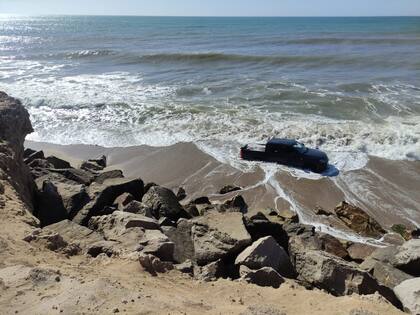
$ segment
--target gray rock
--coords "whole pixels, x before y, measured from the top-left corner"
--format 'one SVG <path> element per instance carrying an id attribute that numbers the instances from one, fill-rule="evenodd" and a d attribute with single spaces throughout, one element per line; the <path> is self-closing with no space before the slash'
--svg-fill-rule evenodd
<path id="1" fill-rule="evenodd" d="M 97 230 L 98 229 L 104 230 L 107 227 L 112 228 L 117 226 L 123 229 L 127 229 L 135 227 L 146 229 L 157 230 L 160 228 L 158 223 L 156 220 L 142 215 L 119 211 L 115 211 L 109 215 L 95 217 L 90 220 L 89 225 L 95 225 Z"/>
<path id="2" fill-rule="evenodd" d="M 62 198 L 58 192 L 57 188 L 52 182 L 48 181 L 44 181 L 43 184 L 42 189 L 37 195 L 37 211 L 35 214 L 40 221 L 41 222 L 41 226 L 45 226 L 64 220 L 68 218 L 68 214 L 63 204 Z"/>
<path id="3" fill-rule="evenodd" d="M 194 271 L 194 275 L 195 279 L 202 281 L 208 282 L 217 280 L 219 278 L 225 277 L 225 267 L 221 259 L 218 260 L 210 263 L 204 266 L 195 266 Z"/>
<path id="4" fill-rule="evenodd" d="M 69 219 L 72 219 L 90 200 L 89 196 L 84 185 L 77 184 L 61 183 L 56 183 L 57 190 L 62 199 L 63 205 L 67 212 Z"/>
<path id="5" fill-rule="evenodd" d="M 87 245 L 86 250 L 87 254 L 93 257 L 96 257 L 102 254 L 104 254 L 109 257 L 111 257 L 119 254 L 118 246 L 119 248 L 119 243 L 114 241 L 107 241 L 103 240 Z"/>
<path id="6" fill-rule="evenodd" d="M 88 193 L 92 201 L 85 205 L 82 210 L 79 211 L 73 220 L 77 223 L 83 225 L 87 225 L 91 217 L 101 215 L 101 211 L 107 206 L 111 206 L 117 197 L 126 192 L 131 193 L 136 200 L 140 200 L 143 196 L 144 187 L 142 179 L 128 179 L 120 178 L 118 179 L 108 179 L 103 184 L 93 183 L 88 187 Z"/>
<path id="7" fill-rule="evenodd" d="M 24 161 L 26 164 L 30 164 L 33 161 L 37 159 L 45 159 L 45 156 L 43 151 L 41 150 L 42 151 L 37 151 L 33 153 L 24 160 Z"/>
<path id="8" fill-rule="evenodd" d="M 94 181 L 100 184 L 103 184 L 106 180 L 111 179 L 119 178 L 123 178 L 123 172 L 120 170 L 112 170 L 108 171 L 104 171 L 95 176 Z"/>
<path id="9" fill-rule="evenodd" d="M 187 195 L 186 196 L 186 192 L 184 188 L 183 187 L 179 187 L 178 191 L 177 192 L 176 196 L 179 202 L 180 201 L 181 201 L 185 199 Z"/>
<path id="10" fill-rule="evenodd" d="M 240 187 L 231 185 L 227 185 L 223 187 L 219 192 L 219 194 L 227 194 L 231 192 L 237 191 L 243 189 Z"/>
<path id="11" fill-rule="evenodd" d="M 79 184 L 82 184 L 88 186 L 93 181 L 95 176 L 93 173 L 80 169 L 51 169 L 48 171 L 55 173 L 63 175 L 66 178 Z"/>
<path id="12" fill-rule="evenodd" d="M 398 285 L 402 282 L 409 279 L 414 278 L 409 275 L 387 263 L 377 261 L 375 264 L 373 270 L 373 276 L 377 279 L 380 284 L 385 286 L 391 288 L 391 289 Z"/>
<path id="13" fill-rule="evenodd" d="M 260 269 L 264 267 L 270 267 L 279 272 L 282 276 L 289 277 L 293 277 L 294 274 L 293 267 L 286 252 L 276 241 L 271 235 L 258 240 L 239 254 L 235 261 L 235 265 L 243 265 L 251 269 Z"/>
<path id="14" fill-rule="evenodd" d="M 141 214 L 148 217 L 153 218 L 152 209 L 145 206 L 140 202 L 136 200 L 132 200 L 134 201 L 129 202 L 123 209 L 122 211 L 136 214 Z"/>
<path id="15" fill-rule="evenodd" d="M 177 224 L 177 227 L 165 226 L 161 227 L 163 232 L 175 245 L 174 254 L 174 258 L 175 262 L 182 263 L 187 260 L 195 260 L 194 244 L 192 238 L 192 228 L 193 224 L 191 221 L 184 219 L 180 219 Z"/>
<path id="16" fill-rule="evenodd" d="M 415 315 L 420 314 L 420 277 L 406 280 L 394 288 L 394 292 L 401 302 L 405 311 Z"/>
<path id="17" fill-rule="evenodd" d="M 396 246 L 389 246 L 387 247 L 379 248 L 377 249 L 360 264 L 360 268 L 367 271 L 372 272 L 377 261 L 381 262 L 388 263 L 392 264 L 394 257 L 398 252 L 398 247 Z"/>
<path id="18" fill-rule="evenodd" d="M 129 193 L 123 193 L 114 200 L 114 205 L 118 210 L 123 211 L 123 210 L 130 202 L 134 200 L 134 196 Z M 130 212 L 132 211 L 128 211 L 126 212 Z"/>
<path id="19" fill-rule="evenodd" d="M 89 160 L 88 161 L 84 161 L 81 165 L 80 168 L 84 170 L 95 172 L 101 171 L 105 168 L 97 163 L 97 162 Z"/>
<path id="20" fill-rule="evenodd" d="M 189 203 L 196 205 L 201 205 L 205 204 L 210 205 L 211 203 L 208 197 L 204 196 L 201 196 L 203 197 L 199 197 L 194 199 Z"/>
<path id="21" fill-rule="evenodd" d="M 194 265 L 192 261 L 191 260 L 187 260 L 182 263 L 178 264 L 177 264 L 174 266 L 176 270 L 178 270 L 183 273 L 186 273 L 192 275 L 194 271 Z"/>
<path id="22" fill-rule="evenodd" d="M 195 261 L 200 265 L 204 265 L 217 260 L 227 255 L 236 255 L 251 243 L 251 237 L 247 231 L 243 223 L 243 214 L 234 212 L 222 214 L 223 213 L 211 212 L 204 216 L 195 218 L 191 220 L 193 224 L 191 228 L 191 237 L 194 247 L 194 253 Z"/>
<path id="23" fill-rule="evenodd" d="M 264 267 L 260 269 L 256 270 L 252 270 L 244 266 L 240 266 L 240 276 L 241 274 L 240 280 L 260 286 L 267 287 L 279 288 L 285 281 L 279 273 L 270 267 Z"/>
<path id="24" fill-rule="evenodd" d="M 351 259 L 357 262 L 361 262 L 364 260 L 374 252 L 377 248 L 377 247 L 366 244 L 358 243 L 354 243 L 347 248 L 347 251 Z"/>
<path id="25" fill-rule="evenodd" d="M 54 168 L 59 169 L 67 169 L 72 168 L 69 162 L 66 161 L 57 157 L 53 156 L 48 156 L 46 159 L 49 163 L 53 165 Z"/>
<path id="26" fill-rule="evenodd" d="M 141 251 L 146 254 L 151 254 L 155 256 L 164 261 L 174 261 L 174 252 L 175 244 L 169 240 L 170 239 L 159 230 L 146 230 L 140 243 L 143 246 Z"/>
<path id="27" fill-rule="evenodd" d="M 367 272 L 359 268 L 356 264 L 345 261 L 331 254 L 322 251 L 314 250 L 306 250 L 295 252 L 295 268 L 298 274 L 298 279 L 302 281 L 308 285 L 318 287 L 338 296 L 343 295 L 349 295 L 354 293 L 359 294 L 371 294 L 377 291 L 379 286 L 375 279 Z"/>
<path id="28" fill-rule="evenodd" d="M 248 207 L 245 201 L 242 196 L 236 196 L 231 199 L 226 201 L 220 207 L 220 212 L 237 212 L 246 213 L 248 208 Z"/>
<path id="29" fill-rule="evenodd" d="M 401 246 L 397 249 L 399 250 L 392 260 L 392 265 L 409 274 L 413 276 L 420 277 L 420 239 L 413 239 L 406 242 Z"/>
<path id="30" fill-rule="evenodd" d="M 167 217 L 175 221 L 176 221 L 180 218 L 188 218 L 190 217 L 182 207 L 179 203 L 177 198 L 173 192 L 169 189 L 163 187 L 157 186 L 152 186 L 144 196 L 142 200 L 142 204 L 146 207 L 150 208 L 155 218 L 159 219 L 162 216 Z"/>
<path id="31" fill-rule="evenodd" d="M 148 272 L 154 276 L 156 276 L 158 272 L 159 273 L 164 273 L 173 269 L 173 264 L 170 262 L 165 262 L 154 256 L 149 254 L 140 254 L 139 257 L 139 261 L 141 266 Z"/>

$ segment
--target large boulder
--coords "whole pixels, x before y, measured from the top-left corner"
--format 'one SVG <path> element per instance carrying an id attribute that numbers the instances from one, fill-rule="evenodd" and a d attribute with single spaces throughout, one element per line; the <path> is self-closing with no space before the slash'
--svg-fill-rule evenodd
<path id="1" fill-rule="evenodd" d="M 47 158 L 46 156 L 46 161 L 48 161 L 54 168 L 59 169 L 67 169 L 72 168 L 69 162 L 66 161 L 55 156 L 48 156 Z"/>
<path id="2" fill-rule="evenodd" d="M 210 262 L 215 261 L 223 257 L 236 255 L 251 243 L 251 237 L 247 231 L 243 223 L 243 214 L 236 212 L 222 214 L 217 212 L 210 212 L 204 216 L 192 219 L 191 235 L 194 247 L 194 257 L 196 262 L 200 265 L 204 265 Z"/>
<path id="3" fill-rule="evenodd" d="M 263 237 L 271 236 L 277 241 L 280 246 L 284 248 L 288 248 L 289 237 L 283 227 L 280 223 L 270 221 L 263 213 L 260 212 L 250 217 L 246 216 L 244 222 L 247 230 L 251 236 L 253 241 L 255 241 Z"/>
<path id="4" fill-rule="evenodd" d="M 57 188 L 52 182 L 48 181 L 43 182 L 42 190 L 38 192 L 36 200 L 36 212 L 34 213 L 40 221 L 42 226 L 46 226 L 64 220 L 68 218 L 68 214 L 66 209 L 63 204 L 63 199 L 59 193 Z"/>
<path id="5" fill-rule="evenodd" d="M 108 171 L 104 171 L 95 176 L 94 181 L 100 184 L 103 184 L 105 180 L 119 178 L 123 178 L 123 172 L 120 170 L 110 170 Z"/>
<path id="6" fill-rule="evenodd" d="M 88 186 L 94 180 L 95 176 L 94 174 L 86 170 L 69 168 L 70 169 L 51 169 L 48 171 L 55 173 L 61 174 L 62 175 L 69 180 L 73 181 L 79 184 L 82 184 Z"/>
<path id="7" fill-rule="evenodd" d="M 220 278 L 226 277 L 226 268 L 222 260 L 220 259 L 218 260 L 210 263 L 204 266 L 194 266 L 194 278 L 197 280 L 208 282 L 210 281 L 214 281 Z"/>
<path id="8" fill-rule="evenodd" d="M 8 181 L 16 191 L 19 197 L 31 212 L 33 210 L 33 206 L 32 202 L 35 190 L 35 187 L 28 167 L 23 163 L 24 149 L 23 145 L 26 135 L 33 131 L 27 110 L 22 105 L 20 101 L 8 96 L 5 92 L 0 92 L 0 180 Z"/>
<path id="9" fill-rule="evenodd" d="M 277 271 L 270 267 L 264 267 L 257 270 L 252 270 L 245 266 L 240 266 L 240 276 L 241 274 L 240 280 L 260 286 L 267 287 L 279 288 L 285 281 L 282 277 Z"/>
<path id="10" fill-rule="evenodd" d="M 83 225 L 87 225 L 91 217 L 101 215 L 104 208 L 112 205 L 115 199 L 122 194 L 127 192 L 134 196 L 137 201 L 142 199 L 144 191 L 144 185 L 142 179 L 132 179 L 118 178 L 116 179 L 111 179 L 105 180 L 103 184 L 93 183 L 88 187 L 88 193 L 91 201 L 82 208 L 73 219 L 77 223 Z"/>
<path id="11" fill-rule="evenodd" d="M 57 183 L 56 185 L 58 193 L 61 197 L 63 205 L 66 210 L 69 219 L 72 219 L 90 200 L 89 196 L 84 185 L 76 184 L 77 185 L 65 183 Z"/>
<path id="12" fill-rule="evenodd" d="M 243 265 L 251 269 L 260 269 L 264 267 L 271 267 L 285 277 L 292 277 L 294 274 L 293 267 L 286 252 L 276 241 L 272 236 L 267 236 L 256 241 L 239 254 L 235 261 L 235 265 Z"/>
<path id="13" fill-rule="evenodd" d="M 180 218 L 190 218 L 190 217 L 183 208 L 180 204 L 175 194 L 169 189 L 159 186 L 152 186 L 143 197 L 142 202 L 144 206 L 151 209 L 154 217 L 158 219 L 163 216 L 171 219 L 176 221 Z"/>
<path id="14" fill-rule="evenodd" d="M 403 282 L 394 288 L 394 292 L 401 302 L 405 311 L 415 315 L 420 314 L 420 278 L 413 278 L 415 279 L 410 279 Z"/>
<path id="15" fill-rule="evenodd" d="M 409 279 L 413 278 L 413 277 L 398 269 L 387 263 L 377 261 L 375 264 L 371 273 L 378 281 L 381 284 L 392 289 L 393 288 L 398 285 L 402 282 Z"/>
<path id="16" fill-rule="evenodd" d="M 366 244 L 360 243 L 355 243 L 350 245 L 347 249 L 348 254 L 351 260 L 358 262 L 362 262 L 363 261 L 374 252 L 377 248 L 377 247 Z"/>
<path id="17" fill-rule="evenodd" d="M 170 239 L 159 230 L 145 230 L 142 238 L 140 242 L 141 247 L 139 249 L 143 253 L 147 254 L 151 254 L 157 257 L 163 261 L 174 261 L 174 254 L 175 244 L 169 240 Z"/>
<path id="18" fill-rule="evenodd" d="M 420 239 L 413 239 L 406 242 L 398 248 L 398 253 L 394 257 L 392 264 L 396 267 L 405 272 L 416 277 L 420 277 Z"/>
<path id="19" fill-rule="evenodd" d="M 176 227 L 170 226 L 161 226 L 162 230 L 167 237 L 175 244 L 174 255 L 174 260 L 178 263 L 182 263 L 188 260 L 194 260 L 195 258 L 194 244 L 192 234 L 192 228 L 194 223 L 188 220 L 184 219 L 180 219 L 178 222 Z"/>
<path id="20" fill-rule="evenodd" d="M 379 224 L 379 223 L 370 216 L 364 211 L 360 208 L 349 204 L 345 202 L 341 202 L 334 210 L 334 212 L 338 219 L 339 219 L 348 227 L 360 235 L 367 237 L 379 238 L 383 236 L 386 232 Z"/>
<path id="21" fill-rule="evenodd" d="M 323 289 L 336 296 L 356 294 L 374 294 L 378 289 L 378 284 L 374 278 L 367 272 L 359 268 L 356 264 L 345 261 L 326 252 L 315 250 L 300 251 L 295 253 L 295 267 L 298 274 L 298 279 L 308 285 Z"/>
<path id="22" fill-rule="evenodd" d="M 316 232 L 312 226 L 304 225 L 297 223 L 291 223 L 283 225 L 289 237 L 289 244 L 288 248 L 291 259 L 293 260 L 296 252 L 304 251 L 309 249 L 314 250 L 319 250 L 327 252 L 336 256 L 344 259 L 348 257 L 348 253 L 343 244 L 338 240 L 332 236 L 328 234 Z"/>

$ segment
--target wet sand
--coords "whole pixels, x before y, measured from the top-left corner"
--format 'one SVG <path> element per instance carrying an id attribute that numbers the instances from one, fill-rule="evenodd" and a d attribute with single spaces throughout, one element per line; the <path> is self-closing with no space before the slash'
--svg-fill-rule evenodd
<path id="1" fill-rule="evenodd" d="M 126 177 L 140 177 L 146 182 L 153 182 L 175 190 L 180 186 L 184 187 L 188 195 L 188 200 L 203 195 L 209 196 L 213 200 L 225 200 L 239 193 L 244 197 L 249 206 L 249 212 L 255 212 L 272 208 L 279 210 L 290 209 L 298 213 L 301 221 L 312 224 L 336 236 L 358 241 L 361 239 L 344 228 L 336 226 L 325 217 L 316 216 L 313 211 L 316 206 L 320 206 L 327 210 L 331 210 L 339 203 L 344 200 L 361 207 L 378 221 L 384 228 L 389 229 L 394 224 L 400 223 L 410 227 L 420 227 L 420 161 L 395 161 L 369 156 L 369 162 L 362 169 L 340 172 L 337 176 L 315 178 L 297 177 L 296 173 L 287 168 L 274 165 L 255 165 L 250 172 L 244 172 L 226 164 L 221 163 L 191 143 L 180 143 L 165 147 L 133 146 L 135 147 L 108 148 L 90 145 L 59 145 L 28 141 L 24 144 L 32 149 L 43 150 L 48 155 L 54 155 L 70 160 L 75 166 L 85 159 L 98 157 L 105 154 L 108 158 L 108 169 L 121 169 Z M 232 184 L 244 187 L 242 191 L 221 196 L 217 192 L 226 184 Z"/>

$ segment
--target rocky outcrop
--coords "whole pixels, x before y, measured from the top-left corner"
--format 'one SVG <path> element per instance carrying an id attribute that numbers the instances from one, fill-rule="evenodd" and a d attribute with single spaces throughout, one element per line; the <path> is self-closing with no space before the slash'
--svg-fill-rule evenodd
<path id="1" fill-rule="evenodd" d="M 258 240 L 239 254 L 235 261 L 235 265 L 245 266 L 251 269 L 260 269 L 266 267 L 272 268 L 278 272 L 283 276 L 288 277 L 294 277 L 294 272 L 293 267 L 286 252 L 276 241 L 271 235 Z"/>
<path id="2" fill-rule="evenodd" d="M 338 219 L 339 219 L 348 227 L 360 235 L 367 237 L 379 238 L 383 236 L 386 232 L 379 224 L 378 222 L 371 217 L 364 211 L 360 208 L 349 204 L 345 202 L 341 202 L 334 210 L 334 212 Z"/>
<path id="3" fill-rule="evenodd" d="M 399 269 L 413 276 L 420 277 L 420 239 L 413 239 L 408 241 L 398 248 L 398 251 L 393 260 L 392 259 L 392 264 Z"/>
<path id="4" fill-rule="evenodd" d="M 6 93 L 0 92 L 0 179 L 8 182 L 14 189 L 19 197 L 32 212 L 33 208 L 33 198 L 35 187 L 28 168 L 23 162 L 24 150 L 23 145 L 26 135 L 33 131 L 29 118 L 29 114 L 19 101 L 7 95 Z"/>
<path id="5" fill-rule="evenodd" d="M 279 288 L 281 284 L 285 282 L 285 281 L 282 277 L 277 271 L 270 267 L 264 267 L 257 270 L 252 270 L 245 266 L 240 266 L 240 276 L 241 274 L 240 280 L 260 286 L 267 287 Z"/>
<path id="6" fill-rule="evenodd" d="M 247 231 L 243 223 L 243 217 L 241 213 L 232 212 L 223 214 L 215 212 L 211 212 L 204 216 L 192 219 L 191 236 L 194 248 L 194 257 L 196 262 L 200 265 L 204 265 L 210 262 L 215 261 L 225 256 L 238 254 L 242 250 L 251 243 L 251 237 Z"/>
<path id="7" fill-rule="evenodd" d="M 408 280 L 403 282 L 394 288 L 394 291 L 396 295 L 402 303 L 404 310 L 409 313 L 414 314 L 420 314 L 420 278 L 416 278 Z"/>
<path id="8" fill-rule="evenodd" d="M 87 190 L 91 201 L 82 208 L 73 219 L 77 224 L 87 225 L 91 217 L 103 214 L 103 209 L 108 206 L 112 206 L 115 199 L 124 193 L 130 193 L 137 200 L 141 200 L 144 192 L 144 185 L 142 179 L 132 179 L 119 178 L 115 179 L 111 179 L 105 180 L 103 184 L 96 183 L 92 183 Z"/>
<path id="9" fill-rule="evenodd" d="M 147 192 L 144 196 L 142 200 L 144 206 L 151 209 L 154 217 L 158 219 L 161 217 L 167 217 L 171 219 L 176 221 L 180 218 L 191 218 L 182 207 L 179 203 L 177 198 L 175 194 L 170 190 L 166 188 L 159 186 L 152 186 Z"/>
<path id="10" fill-rule="evenodd" d="M 349 295 L 354 293 L 359 294 L 372 294 L 378 290 L 378 285 L 375 279 L 367 272 L 361 269 L 355 264 L 347 262 L 328 253 L 315 250 L 306 250 L 304 251 L 295 253 L 295 267 L 298 274 L 298 279 L 308 284 L 325 290 L 335 295 Z"/>

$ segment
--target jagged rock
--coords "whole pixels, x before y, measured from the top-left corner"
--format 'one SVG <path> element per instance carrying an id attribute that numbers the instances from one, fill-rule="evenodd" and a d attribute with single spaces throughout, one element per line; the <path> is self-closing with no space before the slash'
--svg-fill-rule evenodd
<path id="1" fill-rule="evenodd" d="M 251 269 L 260 269 L 264 267 L 270 267 L 279 272 L 282 276 L 289 277 L 294 277 L 294 272 L 293 267 L 286 252 L 276 241 L 272 236 L 267 236 L 256 241 L 239 254 L 235 261 L 235 265 L 243 265 Z"/>
<path id="2" fill-rule="evenodd" d="M 374 252 L 377 248 L 377 247 L 366 244 L 358 243 L 354 243 L 347 248 L 347 251 L 349 255 L 352 260 L 357 262 L 361 262 L 364 260 Z"/>
<path id="3" fill-rule="evenodd" d="M 193 224 L 191 228 L 191 236 L 194 246 L 194 253 L 195 261 L 200 265 L 204 265 L 210 262 L 215 261 L 225 256 L 238 254 L 242 250 L 251 243 L 251 237 L 247 231 L 243 223 L 243 214 L 234 212 L 222 214 L 215 212 L 210 212 L 204 216 L 195 218 L 191 220 Z"/>
<path id="4" fill-rule="evenodd" d="M 341 202 L 334 210 L 334 212 L 338 219 L 339 219 L 348 227 L 360 235 L 367 237 L 380 238 L 387 232 L 379 225 L 380 224 L 376 221 L 360 208 L 349 204 L 345 202 Z"/>
<path id="5" fill-rule="evenodd" d="M 100 184 L 103 184 L 106 180 L 111 179 L 119 178 L 123 178 L 123 172 L 120 170 L 109 170 L 111 171 L 106 171 L 102 172 L 95 176 L 94 181 Z"/>
<path id="6" fill-rule="evenodd" d="M 298 279 L 309 285 L 323 289 L 334 295 L 349 295 L 354 293 L 359 294 L 372 294 L 378 290 L 379 286 L 375 279 L 369 273 L 358 268 L 356 264 L 345 261 L 337 257 L 325 252 L 316 250 L 307 250 L 295 252 L 295 268 L 298 274 Z"/>
<path id="7" fill-rule="evenodd" d="M 42 233 L 42 231 L 38 231 L 35 233 L 33 233 L 24 238 L 24 240 L 30 243 L 36 243 L 52 251 L 58 251 L 66 247 L 68 244 L 59 233 Z"/>
<path id="8" fill-rule="evenodd" d="M 298 218 L 297 214 L 293 211 L 289 209 L 283 209 L 278 211 L 277 210 L 277 215 L 285 220 L 288 220 L 292 222 L 298 222 Z"/>
<path id="9" fill-rule="evenodd" d="M 104 167 L 95 162 L 89 160 L 84 162 L 83 162 L 80 167 L 81 169 L 94 172 L 102 171 L 104 168 Z"/>
<path id="10" fill-rule="evenodd" d="M 378 248 L 360 264 L 360 268 L 367 271 L 372 272 L 377 261 L 392 264 L 392 263 L 394 256 L 398 253 L 398 249 L 397 246 L 390 246 L 382 248 Z"/>
<path id="11" fill-rule="evenodd" d="M 187 204 L 189 205 L 184 206 L 184 210 L 192 217 L 196 217 L 200 215 L 200 213 L 196 205 L 192 204 Z"/>
<path id="12" fill-rule="evenodd" d="M 27 148 L 24 150 L 23 157 L 25 159 L 37 151 L 30 148 Z"/>
<path id="13" fill-rule="evenodd" d="M 161 227 L 164 234 L 168 236 L 169 240 L 175 244 L 174 255 L 174 262 L 182 263 L 187 260 L 195 260 L 194 244 L 192 238 L 192 228 L 194 224 L 190 221 L 185 219 L 180 219 L 177 224 L 177 227 L 167 226 L 163 226 Z"/>
<path id="14" fill-rule="evenodd" d="M 63 175 L 66 178 L 79 184 L 82 184 L 87 186 L 90 185 L 93 180 L 94 180 L 95 176 L 94 174 L 88 171 L 80 169 L 52 169 L 49 171 Z"/>
<path id="15" fill-rule="evenodd" d="M 398 252 L 392 261 L 392 265 L 405 272 L 416 277 L 420 277 L 420 239 L 413 239 L 406 242 L 398 248 Z"/>
<path id="16" fill-rule="evenodd" d="M 194 265 L 192 261 L 191 260 L 187 260 L 182 263 L 178 264 L 177 264 L 174 266 L 176 270 L 178 270 L 183 273 L 186 273 L 192 275 L 194 271 Z"/>
<path id="17" fill-rule="evenodd" d="M 149 254 L 140 254 L 139 257 L 139 261 L 141 266 L 148 272 L 154 276 L 156 276 L 158 272 L 159 273 L 164 273 L 173 269 L 173 264 L 170 262 L 165 262 L 154 256 Z"/>
<path id="18" fill-rule="evenodd" d="M 59 193 L 57 188 L 52 182 L 48 181 L 43 182 L 42 190 L 37 195 L 37 210 L 35 214 L 40 221 L 42 226 L 48 225 L 64 220 L 68 218 L 68 214 L 66 209 L 63 204 L 63 200 Z"/>
<path id="19" fill-rule="evenodd" d="M 151 183 L 147 183 L 144 188 L 144 193 L 146 194 L 149 190 L 151 187 L 158 186 L 156 183 L 150 182 Z"/>
<path id="20" fill-rule="evenodd" d="M 279 288 L 285 281 L 279 273 L 270 267 L 264 267 L 260 269 L 256 270 L 252 270 L 245 266 L 240 266 L 240 276 L 241 274 L 240 280 L 260 286 L 267 287 Z"/>
<path id="21" fill-rule="evenodd" d="M 23 107 L 20 101 L 8 96 L 6 93 L 0 92 L 0 179 L 6 180 L 16 190 L 16 194 L 22 201 L 27 208 L 28 213 L 33 210 L 33 197 L 35 190 L 34 184 L 28 167 L 23 163 L 24 147 L 23 145 L 26 135 L 33 131 L 27 110 Z"/>
<path id="22" fill-rule="evenodd" d="M 245 217 L 244 222 L 247 230 L 251 236 L 253 241 L 255 241 L 263 237 L 268 236 L 272 236 L 277 242 L 280 246 L 284 248 L 288 248 L 288 242 L 289 238 L 282 225 L 278 223 L 270 221 L 266 216 L 260 212 L 255 215 L 250 217 Z"/>
<path id="23" fill-rule="evenodd" d="M 86 251 L 90 245 L 104 240 L 102 236 L 96 232 L 86 227 L 77 224 L 69 220 L 63 220 L 63 221 L 44 227 L 42 230 L 43 233 L 57 233 L 62 237 L 64 241 L 70 244 L 73 243 L 78 245 L 82 250 Z"/>
<path id="24" fill-rule="evenodd" d="M 146 230 L 140 243 L 144 247 L 140 250 L 146 254 L 151 254 L 155 256 L 164 261 L 174 261 L 174 254 L 175 244 L 169 240 L 169 238 L 159 230 Z"/>
<path id="25" fill-rule="evenodd" d="M 348 258 L 348 253 L 343 244 L 338 240 L 332 236 L 328 234 L 322 233 L 316 233 L 313 227 L 296 223 L 292 223 L 284 226 L 290 237 L 289 242 L 289 254 L 293 262 L 295 253 L 303 251 L 307 249 L 318 250 L 325 251 L 334 255 L 341 258 Z"/>
<path id="26" fill-rule="evenodd" d="M 179 187 L 178 191 L 177 192 L 176 196 L 179 202 L 180 201 L 181 201 L 185 199 L 187 195 L 186 196 L 186 192 L 184 188 L 183 187 Z"/>
<path id="27" fill-rule="evenodd" d="M 132 200 L 134 201 L 129 202 L 123 209 L 122 211 L 137 214 L 141 214 L 148 217 L 153 218 L 153 216 L 152 209 L 145 206 L 140 202 L 136 200 Z"/>
<path id="28" fill-rule="evenodd" d="M 54 168 L 59 169 L 68 169 L 72 168 L 69 162 L 66 161 L 57 157 L 53 156 L 48 156 L 46 159 L 49 163 L 53 165 Z"/>
<path id="29" fill-rule="evenodd" d="M 219 194 L 227 194 L 231 192 L 237 191 L 243 189 L 240 187 L 231 185 L 227 185 L 220 189 Z"/>
<path id="30" fill-rule="evenodd" d="M 47 160 L 45 159 L 35 159 L 31 161 L 26 164 L 32 169 L 47 169 L 55 167 Z M 45 173 L 45 170 L 44 171 Z"/>
<path id="31" fill-rule="evenodd" d="M 158 186 L 152 186 L 144 196 L 142 200 L 142 204 L 146 207 L 151 209 L 154 217 L 158 219 L 162 216 L 167 217 L 171 219 L 176 221 L 180 218 L 191 218 L 188 214 L 182 207 L 179 203 L 174 193 L 170 190 L 166 188 Z"/>
<path id="32" fill-rule="evenodd" d="M 89 226 L 93 226 L 95 230 L 103 231 L 107 228 L 109 229 L 116 228 L 127 229 L 137 227 L 145 229 L 158 230 L 160 226 L 156 220 L 142 215 L 119 211 L 115 211 L 111 214 L 102 216 L 93 217 L 89 222 Z"/>
<path id="33" fill-rule="evenodd" d="M 102 210 L 107 206 L 111 206 L 117 197 L 126 192 L 131 193 L 136 200 L 140 200 L 143 196 L 144 187 L 142 179 L 135 179 L 133 180 L 121 178 L 122 179 L 108 179 L 103 184 L 93 183 L 88 187 L 88 193 L 92 201 L 83 207 L 73 219 L 77 224 L 87 225 L 91 217 L 100 215 Z"/>
<path id="34" fill-rule="evenodd" d="M 96 257 L 102 254 L 104 254 L 109 257 L 120 254 L 119 253 L 118 249 L 119 245 L 118 242 L 112 241 L 107 241 L 103 240 L 91 244 L 87 247 L 87 251 L 86 249 L 87 254 L 93 257 Z"/>
<path id="35" fill-rule="evenodd" d="M 394 292 L 401 302 L 405 311 L 414 314 L 420 314 L 420 278 L 413 278 L 415 279 L 410 279 L 403 282 L 394 288 Z"/>
<path id="36" fill-rule="evenodd" d="M 189 203 L 196 205 L 201 205 L 205 204 L 210 205 L 211 203 L 208 197 L 204 196 L 202 197 L 200 197 L 196 198 Z"/>
<path id="37" fill-rule="evenodd" d="M 334 214 L 332 213 L 327 211 L 321 207 L 320 206 L 316 206 L 314 210 L 315 214 L 317 215 L 330 216 Z"/>
<path id="38" fill-rule="evenodd" d="M 398 285 L 402 282 L 409 279 L 414 278 L 409 275 L 387 263 L 380 262 L 376 262 L 373 268 L 373 275 L 379 282 L 381 284 L 387 287 L 392 288 Z"/>
<path id="39" fill-rule="evenodd" d="M 225 266 L 221 259 L 218 259 L 218 260 L 210 263 L 204 266 L 195 266 L 194 271 L 194 275 L 195 279 L 202 281 L 208 282 L 218 280 L 216 279 L 225 277 Z"/>
<path id="40" fill-rule="evenodd" d="M 168 218 L 164 217 L 161 217 L 158 222 L 159 222 L 160 227 L 161 226 L 171 226 L 176 227 L 176 222 L 173 221 Z"/>
<path id="41" fill-rule="evenodd" d="M 114 205 L 118 210 L 123 211 L 123 210 L 130 202 L 134 200 L 134 196 L 132 194 L 128 193 L 123 193 L 114 200 Z M 132 212 L 130 211 L 125 211 L 128 212 Z"/>
<path id="42" fill-rule="evenodd" d="M 221 205 L 219 211 L 222 212 L 237 212 L 246 213 L 248 208 L 248 207 L 245 201 L 242 196 L 235 196 L 235 197 L 227 201 Z"/>
<path id="43" fill-rule="evenodd" d="M 42 151 L 37 151 L 28 156 L 24 161 L 27 164 L 29 164 L 35 160 L 39 159 L 44 160 L 45 158 L 44 152 L 41 150 Z"/>
<path id="44" fill-rule="evenodd" d="M 400 234 L 396 233 L 386 233 L 383 238 L 383 242 L 388 244 L 395 245 L 400 245 L 404 244 L 405 240 Z"/>
<path id="45" fill-rule="evenodd" d="M 90 200 L 89 196 L 84 185 L 75 184 L 77 185 L 65 183 L 56 183 L 57 190 L 62 199 L 63 205 L 68 215 L 68 218 L 72 219 Z"/>

